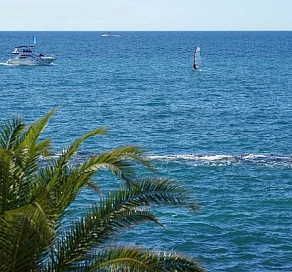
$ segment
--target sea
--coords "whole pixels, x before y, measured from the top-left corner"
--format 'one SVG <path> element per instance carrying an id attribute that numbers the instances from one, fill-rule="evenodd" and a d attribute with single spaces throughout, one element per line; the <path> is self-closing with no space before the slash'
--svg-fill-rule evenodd
<path id="1" fill-rule="evenodd" d="M 180 253 L 198 260 L 207 271 L 239 272 L 244 271 L 292 271 L 292 53 L 292 31 L 219 32 L 159 31 L 142 32 L 128 31 L 113 32 L 114 37 L 102 37 L 102 31 L 67 32 L 33 31 L 0 32 L 1 43 L 0 58 L 0 122 L 20 116 L 27 123 L 31 123 L 41 117 L 54 108 L 59 107 L 41 136 L 51 139 L 54 151 L 58 153 L 79 137 L 98 127 L 106 127 L 109 134 L 88 139 L 80 148 L 80 153 L 85 156 L 125 145 L 135 145 L 143 149 L 155 172 L 149 172 L 138 167 L 137 172 L 140 177 L 154 176 L 174 179 L 186 190 L 191 200 L 200 205 L 197 213 L 181 208 L 166 207 L 153 210 L 165 228 L 149 223 L 134 227 L 120 237 L 116 237 L 112 243 Z M 5 64 L 15 46 L 31 44 L 34 35 L 37 40 L 35 50 L 46 55 L 53 55 L 57 58 L 51 66 L 9 66 Z M 90 190 L 83 190 L 71 208 L 71 218 L 78 218 L 97 198 Z M 109 190 L 118 188 L 121 182 L 105 171 L 93 177 L 102 189 Z M 197 45 L 201 48 L 202 65 L 197 71 L 193 69 L 194 50 Z"/>

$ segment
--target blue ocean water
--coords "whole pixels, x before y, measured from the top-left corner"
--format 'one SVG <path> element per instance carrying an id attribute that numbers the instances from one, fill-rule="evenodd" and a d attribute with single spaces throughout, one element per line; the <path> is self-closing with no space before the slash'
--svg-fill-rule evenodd
<path id="1" fill-rule="evenodd" d="M 134 144 L 144 148 L 159 176 L 170 177 L 180 181 L 191 193 L 192 198 L 201 202 L 200 214 L 196 215 L 186 210 L 172 208 L 157 210 L 158 215 L 166 229 L 151 225 L 140 226 L 132 230 L 116 242 L 178 252 L 197 258 L 208 271 L 292 271 L 292 117 L 292 97 L 291 64 L 292 32 L 118 32 L 119 37 L 102 37 L 100 32 L 0 32 L 1 41 L 0 62 L 4 64 L 15 46 L 30 43 L 34 34 L 37 39 L 37 50 L 46 54 L 53 54 L 57 58 L 53 66 L 39 67 L 15 67 L 0 65 L 0 122 L 18 115 L 30 122 L 44 115 L 52 108 L 60 106 L 44 133 L 44 137 L 51 137 L 57 152 L 87 131 L 106 125 L 109 129 L 109 136 L 90 139 L 81 147 L 84 152 L 101 151 L 125 144 Z M 95 199 L 90 192 L 84 191 L 73 211 L 79 213 Z M 201 46 L 203 65 L 199 71 L 193 71 L 193 51 L 196 46 Z M 119 185 L 117 181 L 106 175 L 96 180 L 108 188 Z"/>

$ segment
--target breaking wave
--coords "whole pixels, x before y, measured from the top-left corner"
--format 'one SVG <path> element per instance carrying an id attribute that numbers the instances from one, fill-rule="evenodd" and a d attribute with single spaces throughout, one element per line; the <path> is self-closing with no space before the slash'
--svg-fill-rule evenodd
<path id="1" fill-rule="evenodd" d="M 191 163 L 196 166 L 204 165 L 225 166 L 231 165 L 250 164 L 255 164 L 269 166 L 279 166 L 292 167 L 292 156 L 269 154 L 271 155 L 255 154 L 228 155 L 220 154 L 208 154 L 202 155 L 194 154 L 182 155 L 184 154 L 177 155 L 174 154 L 170 155 L 157 155 L 149 156 L 149 159 L 154 160 L 160 160 L 178 162 L 184 162 Z"/>
<path id="2" fill-rule="evenodd" d="M 173 154 L 169 155 L 148 155 L 147 157 L 151 162 L 160 161 L 178 163 L 182 163 L 191 164 L 194 166 L 201 166 L 205 165 L 214 166 L 231 166 L 243 164 L 254 164 L 264 166 L 275 167 L 279 166 L 286 167 L 292 167 L 292 155 L 279 155 L 271 154 L 267 155 L 259 154 L 247 154 L 235 155 L 213 154 Z M 76 163 L 81 162 L 97 154 L 92 152 L 77 152 L 71 159 L 71 163 Z M 43 157 L 39 158 L 42 161 L 59 158 L 60 154 L 54 154 L 47 158 Z"/>

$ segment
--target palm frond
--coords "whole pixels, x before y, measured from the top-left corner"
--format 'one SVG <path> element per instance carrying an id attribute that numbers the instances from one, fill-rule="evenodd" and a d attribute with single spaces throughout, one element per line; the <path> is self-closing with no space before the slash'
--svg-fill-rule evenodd
<path id="1" fill-rule="evenodd" d="M 1 185 L 0 185 L 3 190 L 1 190 L 1 208 L 3 212 L 7 209 L 13 209 L 17 206 L 25 205 L 30 197 L 30 192 L 33 186 L 33 178 L 38 170 L 38 159 L 41 154 L 48 150 L 51 141 L 47 140 L 40 143 L 37 143 L 40 134 L 46 125 L 49 119 L 56 110 L 52 110 L 44 117 L 34 123 L 25 131 L 26 125 L 22 123 L 22 119 L 16 119 L 9 123 L 5 123 L 1 128 L 1 135 L 0 139 L 2 148 L 0 151 L 1 163 L 2 166 L 0 171 Z"/>
<path id="2" fill-rule="evenodd" d="M 67 148 L 62 151 L 59 157 L 58 161 L 58 165 L 62 166 L 63 164 L 68 162 L 70 159 L 75 153 L 83 142 L 87 139 L 94 136 L 99 135 L 105 135 L 107 131 L 107 129 L 105 128 L 98 128 L 96 129 L 88 132 L 88 133 L 77 139 Z"/>
<path id="3" fill-rule="evenodd" d="M 35 121 L 35 122 L 28 127 L 27 131 L 23 137 L 22 140 L 22 145 L 23 143 L 26 147 L 30 146 L 34 146 L 38 144 L 37 143 L 42 132 L 47 125 L 49 120 L 53 114 L 57 111 L 58 108 L 55 108 L 50 111 L 44 116 Z"/>
<path id="4" fill-rule="evenodd" d="M 145 151 L 140 148 L 136 146 L 123 146 L 112 150 L 111 153 L 115 156 L 124 159 L 131 159 L 145 166 L 149 169 L 153 170 L 151 167 L 149 160 L 145 157 Z"/>
<path id="5" fill-rule="evenodd" d="M 136 180 L 131 189 L 132 190 L 128 190 L 127 187 L 123 187 L 125 192 L 127 192 L 130 194 L 130 198 L 134 203 L 145 206 L 169 206 L 186 207 L 194 211 L 198 211 L 199 205 L 188 200 L 186 191 L 180 186 L 172 179 L 164 178 L 144 178 L 146 179 Z"/>
<path id="6" fill-rule="evenodd" d="M 25 123 L 24 125 L 21 118 L 14 118 L 13 120 L 9 121 L 5 121 L 1 124 L 0 129 L 0 148 L 11 150 L 15 144 L 19 136 L 24 130 L 26 126 Z"/>
<path id="7" fill-rule="evenodd" d="M 149 272 L 153 271 L 158 272 L 158 271 L 169 272 L 171 271 L 176 272 L 180 271 L 185 272 L 203 272 L 205 271 L 196 260 L 180 255 L 173 253 L 157 252 L 143 249 L 133 248 L 114 248 L 112 249 L 99 251 L 95 256 L 91 256 L 91 260 L 86 264 L 86 267 L 90 267 L 90 271 L 110 271 L 112 272 L 117 271 L 130 271 Z"/>
<path id="8" fill-rule="evenodd" d="M 106 209 L 102 211 L 98 210 L 88 212 L 87 217 L 74 224 L 73 223 L 62 236 L 64 238 L 58 241 L 55 252 L 55 265 L 58 265 L 58 269 L 71 266 L 71 264 L 79 261 L 82 259 L 86 258 L 87 254 L 95 247 L 99 247 L 103 243 L 109 239 L 112 239 L 114 235 L 116 235 L 122 230 L 144 222 L 151 221 L 159 224 L 158 220 L 152 215 L 148 211 L 135 209 L 111 212 L 107 211 L 110 209 Z"/>
<path id="9" fill-rule="evenodd" d="M 143 161 L 144 164 L 148 166 L 147 161 L 142 156 L 142 151 L 136 147 L 123 147 L 110 151 L 101 153 L 101 154 L 93 156 L 84 161 L 82 164 L 72 165 L 68 161 L 70 156 L 65 159 L 66 156 L 60 159 L 58 158 L 50 162 L 48 166 L 41 172 L 46 173 L 41 175 L 46 178 L 48 186 L 55 195 L 59 207 L 60 213 L 70 205 L 82 187 L 87 186 L 97 191 L 98 191 L 98 187 L 91 182 L 92 178 L 99 169 L 105 169 L 110 171 L 117 177 L 125 180 L 131 182 L 134 178 L 133 158 L 137 158 L 139 161 Z M 73 155 L 74 152 L 70 154 Z"/>
<path id="10" fill-rule="evenodd" d="M 151 211 L 152 207 L 170 206 L 188 208 L 197 211 L 198 206 L 189 200 L 183 188 L 170 179 L 162 179 L 152 178 L 136 180 L 135 167 L 138 163 L 152 171 L 150 163 L 144 155 L 144 151 L 134 146 L 123 146 L 89 157 L 82 162 L 74 163 L 74 156 L 83 142 L 87 139 L 96 135 L 102 135 L 106 133 L 106 128 L 96 129 L 77 139 L 56 158 L 45 161 L 39 164 L 39 156 L 50 154 L 51 144 L 50 139 L 40 140 L 40 136 L 56 108 L 29 126 L 25 125 L 20 118 L 15 119 L 11 122 L 4 122 L 0 128 L 0 271 L 9 271 L 108 271 L 203 271 L 195 261 L 180 255 L 161 253 L 138 249 L 106 249 L 113 237 L 128 229 L 145 222 L 151 222 L 163 226 Z M 118 190 L 108 193 L 104 198 L 97 194 L 97 201 L 81 218 L 69 223 L 68 227 L 61 228 L 62 217 L 66 215 L 65 210 L 76 198 L 83 187 L 87 186 L 98 192 L 98 187 L 93 181 L 93 176 L 101 169 L 108 170 L 115 176 L 127 182 Z"/>
<path id="11" fill-rule="evenodd" d="M 125 181 L 130 185 L 135 177 L 134 163 L 138 163 L 144 165 L 150 170 L 152 170 L 149 160 L 144 156 L 144 151 L 138 147 L 134 146 L 122 146 L 115 149 L 105 152 L 103 152 L 98 155 L 94 156 L 85 162 L 82 166 L 83 172 L 87 172 L 94 171 L 95 174 L 99 169 L 105 169 L 110 171 L 117 177 Z"/>
<path id="12" fill-rule="evenodd" d="M 58 214 L 57 213 L 50 195 L 45 187 L 37 187 L 36 190 L 31 197 L 29 203 L 13 210 L 7 211 L 6 214 L 13 216 L 22 215 L 31 225 L 31 229 L 33 229 L 37 234 L 42 236 L 43 241 L 50 240 L 54 233 L 55 222 L 57 218 Z"/>
<path id="13" fill-rule="evenodd" d="M 34 271 L 38 264 L 39 257 L 44 248 L 44 244 L 42 242 L 39 235 L 36 235 L 36 232 L 31 229 L 31 223 L 21 214 L 17 215 L 13 215 L 8 213 L 1 217 L 0 222 L 0 254 L 1 258 L 0 263 L 1 271 Z"/>
<path id="14" fill-rule="evenodd" d="M 16 162 L 14 154 L 10 150 L 0 149 L 0 198 L 0 214 L 2 214 L 7 210 L 13 209 L 21 205 L 26 202 L 29 197 L 29 193 L 31 189 L 31 184 L 28 177 L 26 176 L 25 172 Z"/>
<path id="15" fill-rule="evenodd" d="M 99 246 L 106 241 L 110 240 L 121 231 L 139 224 L 149 221 L 153 222 L 162 226 L 154 215 L 153 215 L 146 209 L 152 206 L 164 206 L 169 205 L 192 208 L 189 202 L 185 201 L 184 191 L 177 186 L 172 180 L 166 179 L 146 179 L 141 182 L 136 184 L 130 188 L 124 187 L 115 192 L 110 192 L 107 197 L 101 198 L 100 203 L 89 210 L 86 216 L 69 228 L 64 235 L 65 238 L 59 242 L 57 252 L 59 252 L 57 257 L 59 265 L 63 267 L 71 264 L 86 256 L 94 247 Z"/>
<path id="16" fill-rule="evenodd" d="M 87 138 L 92 137 L 96 135 L 103 135 L 107 132 L 105 128 L 98 128 L 98 129 L 90 131 L 90 132 L 74 141 L 68 148 L 63 150 L 59 156 L 55 160 L 51 161 L 51 167 L 53 167 L 54 171 L 54 175 L 50 176 L 49 187 L 58 190 L 59 178 L 65 174 L 65 172 L 67 176 L 71 175 L 68 172 L 68 165 L 70 162 L 70 160 L 74 154 L 75 154 L 79 147 Z M 75 169 L 77 168 L 73 168 L 71 169 Z"/>
<path id="17" fill-rule="evenodd" d="M 27 130 L 17 135 L 13 149 L 14 161 L 15 163 L 23 173 L 24 176 L 29 176 L 37 170 L 38 166 L 38 159 L 40 155 L 45 155 L 49 153 L 51 148 L 49 138 L 39 143 L 39 138 L 42 132 L 46 126 L 50 118 L 55 112 L 58 109 L 56 108 L 49 112 L 43 117 L 36 121 L 34 123 L 27 127 Z"/>
<path id="18" fill-rule="evenodd" d="M 4 214 L 5 210 L 8 208 L 10 201 L 9 202 L 10 195 L 10 190 L 12 183 L 10 179 L 10 166 L 9 161 L 10 151 L 1 148 L 0 151 L 0 216 Z"/>

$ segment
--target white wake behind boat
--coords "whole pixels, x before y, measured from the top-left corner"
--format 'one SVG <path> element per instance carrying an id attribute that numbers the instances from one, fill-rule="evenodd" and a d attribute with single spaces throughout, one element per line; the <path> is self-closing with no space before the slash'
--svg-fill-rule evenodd
<path id="1" fill-rule="evenodd" d="M 35 46 L 36 41 L 34 37 L 34 41 L 33 45 L 24 45 L 15 47 L 14 51 L 12 52 L 12 56 L 6 63 L 6 64 L 11 65 L 50 65 L 55 59 L 55 57 L 51 56 L 46 56 L 42 53 L 38 54 L 32 51 Z"/>

